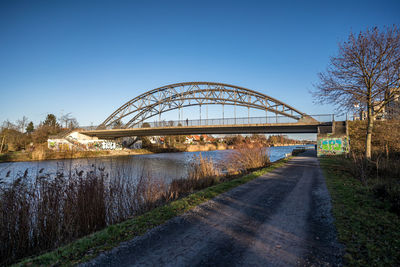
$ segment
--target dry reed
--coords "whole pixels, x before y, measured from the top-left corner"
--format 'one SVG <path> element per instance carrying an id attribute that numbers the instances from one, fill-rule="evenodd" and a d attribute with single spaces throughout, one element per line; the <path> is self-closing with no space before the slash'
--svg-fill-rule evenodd
<path id="1" fill-rule="evenodd" d="M 255 169 L 267 166 L 270 162 L 267 148 L 261 146 L 261 144 L 253 143 L 243 143 L 238 146 L 237 149 L 230 154 L 225 162 L 225 167 L 228 173 L 229 174 L 233 174 L 243 173 L 249 170 Z"/>
<path id="2" fill-rule="evenodd" d="M 35 255 L 54 248 L 78 238 L 145 212 L 166 202 L 195 191 L 214 185 L 224 179 L 219 167 L 209 158 L 203 158 L 200 153 L 199 157 L 193 159 L 189 166 L 187 179 L 181 179 L 173 180 L 169 185 L 142 172 L 138 179 L 132 179 L 132 169 L 118 168 L 112 178 L 101 168 L 92 167 L 91 171 L 69 171 L 69 175 L 64 175 L 64 171 L 60 171 L 55 175 L 43 175 L 39 173 L 33 178 L 29 178 L 27 171 L 19 176 L 12 182 L 0 184 L 0 256 L 0 265 L 10 264 L 24 257 Z M 242 173 L 247 170 L 266 166 L 269 161 L 268 155 L 264 147 L 247 145 L 241 147 L 229 157 L 229 164 L 225 164 L 232 173 Z"/>
<path id="3" fill-rule="evenodd" d="M 213 185 L 219 182 L 221 176 L 221 172 L 216 166 L 216 165 L 211 158 L 203 158 L 201 154 L 197 157 L 194 157 L 189 166 L 187 179 L 176 179 L 172 181 L 169 187 L 168 194 L 167 193 L 168 199 L 175 199 L 182 195 L 185 195 L 192 192 L 196 190 L 202 189 Z"/>
<path id="4" fill-rule="evenodd" d="M 60 171 L 55 176 L 47 175 L 37 175 L 33 180 L 26 176 L 27 171 L 12 182 L 3 184 L 0 188 L 0 253 L 0 265 L 9 264 L 21 258 L 37 254 L 47 250 L 55 248 L 72 240 L 102 229 L 108 225 L 120 222 L 154 207 L 163 201 L 167 186 L 162 182 L 143 175 L 136 182 L 117 175 L 114 179 L 109 179 L 107 174 L 103 171 L 94 169 L 85 173 L 82 171 L 66 176 Z"/>
<path id="5" fill-rule="evenodd" d="M 342 163 L 338 167 L 345 171 L 348 171 L 354 178 L 359 180 L 363 185 L 369 188 L 374 195 L 378 198 L 388 202 L 392 210 L 398 214 L 400 214 L 400 158 L 386 158 L 383 153 L 379 154 L 375 154 L 371 161 L 365 158 L 364 154 L 353 152 L 350 155 L 350 160 L 343 158 L 337 158 Z"/>

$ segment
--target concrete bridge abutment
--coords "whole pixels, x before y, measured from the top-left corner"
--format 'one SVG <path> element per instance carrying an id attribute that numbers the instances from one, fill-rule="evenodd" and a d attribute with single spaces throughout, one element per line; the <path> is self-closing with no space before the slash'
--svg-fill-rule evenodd
<path id="1" fill-rule="evenodd" d="M 331 126 L 318 126 L 317 141 L 317 156 L 329 155 L 333 155 L 348 154 L 350 147 L 347 125 L 347 121 L 333 121 Z"/>

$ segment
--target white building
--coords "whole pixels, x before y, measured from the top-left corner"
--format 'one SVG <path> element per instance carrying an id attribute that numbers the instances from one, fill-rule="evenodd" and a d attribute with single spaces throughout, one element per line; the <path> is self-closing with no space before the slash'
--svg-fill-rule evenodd
<path id="1" fill-rule="evenodd" d="M 62 151 L 71 150 L 118 150 L 122 149 L 122 146 L 116 142 L 111 140 L 107 140 L 99 139 L 96 137 L 91 137 L 80 133 L 79 130 L 75 130 L 66 133 L 63 135 L 49 137 L 48 142 L 48 148 L 54 150 Z"/>

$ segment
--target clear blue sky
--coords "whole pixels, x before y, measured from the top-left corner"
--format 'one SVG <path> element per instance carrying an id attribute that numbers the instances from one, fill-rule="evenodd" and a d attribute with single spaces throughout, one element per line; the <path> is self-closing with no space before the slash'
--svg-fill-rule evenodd
<path id="1" fill-rule="evenodd" d="M 325 69 L 331 56 L 337 52 L 337 44 L 345 40 L 351 31 L 358 32 L 368 27 L 400 24 L 400 0 L 360 1 L 156 1 L 36 1 L 0 0 L 0 122 L 7 119 L 14 121 L 25 115 L 36 124 L 43 120 L 47 113 L 61 114 L 71 112 L 81 125 L 99 124 L 117 108 L 130 99 L 148 90 L 167 84 L 186 81 L 211 81 L 228 83 L 256 90 L 281 100 L 308 114 L 333 113 L 333 106 L 315 106 L 309 93 L 317 81 L 317 73 Z"/>

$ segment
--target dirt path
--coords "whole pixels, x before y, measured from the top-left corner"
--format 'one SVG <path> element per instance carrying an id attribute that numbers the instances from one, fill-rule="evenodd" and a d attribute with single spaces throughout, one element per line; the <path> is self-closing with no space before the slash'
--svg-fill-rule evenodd
<path id="1" fill-rule="evenodd" d="M 337 242 L 330 212 L 330 198 L 314 151 L 308 151 L 302 156 L 294 158 L 285 166 L 221 195 L 216 198 L 201 205 L 192 211 L 171 220 L 165 224 L 152 230 L 143 236 L 136 238 L 93 260 L 85 265 L 108 266 L 244 266 L 254 265 L 259 266 L 334 266 L 341 265 L 341 247 Z"/>

